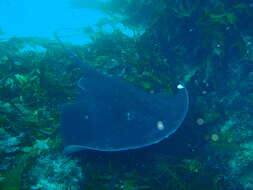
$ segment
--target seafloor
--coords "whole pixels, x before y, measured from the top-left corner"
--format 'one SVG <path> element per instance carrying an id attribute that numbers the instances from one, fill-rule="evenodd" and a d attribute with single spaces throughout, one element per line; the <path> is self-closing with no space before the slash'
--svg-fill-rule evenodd
<path id="1" fill-rule="evenodd" d="M 81 70 L 73 66 L 73 61 L 56 41 L 39 38 L 12 38 L 8 40 L 0 39 L 0 190 L 155 190 L 253 190 L 253 21 L 253 4 L 249 1 L 230 0 L 196 1 L 183 0 L 167 1 L 163 0 L 151 1 L 130 1 L 122 1 L 120 10 L 115 4 L 106 11 L 125 15 L 121 20 L 125 25 L 133 28 L 136 32 L 136 36 L 130 37 L 117 30 L 111 33 L 99 31 L 92 33 L 92 42 L 84 46 L 65 44 L 84 61 L 102 72 L 117 76 L 130 83 L 153 93 L 162 91 L 171 92 L 174 85 L 181 81 L 186 85 L 190 96 L 190 105 L 187 117 L 177 132 L 161 143 L 137 150 L 108 153 L 107 152 L 85 151 L 67 156 L 62 153 L 63 143 L 59 128 L 59 114 L 63 104 L 75 102 L 75 97 L 79 90 L 76 83 L 83 74 Z"/>

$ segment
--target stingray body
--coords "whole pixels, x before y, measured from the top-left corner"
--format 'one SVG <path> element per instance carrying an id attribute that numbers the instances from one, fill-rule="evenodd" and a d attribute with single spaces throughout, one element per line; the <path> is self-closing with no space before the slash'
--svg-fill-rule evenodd
<path id="1" fill-rule="evenodd" d="M 81 91 L 75 104 L 69 104 L 64 106 L 61 113 L 61 129 L 64 141 L 65 152 L 69 153 L 87 149 L 103 151 L 117 151 L 141 148 L 158 142 L 166 138 L 176 131 L 184 119 L 188 110 L 188 96 L 186 88 L 180 84 L 176 95 L 171 95 L 164 93 L 152 94 L 148 93 L 141 89 L 118 78 L 111 77 L 101 74 L 86 64 L 82 63 L 78 61 L 78 63 L 84 70 L 86 74 L 79 82 L 79 86 Z"/>

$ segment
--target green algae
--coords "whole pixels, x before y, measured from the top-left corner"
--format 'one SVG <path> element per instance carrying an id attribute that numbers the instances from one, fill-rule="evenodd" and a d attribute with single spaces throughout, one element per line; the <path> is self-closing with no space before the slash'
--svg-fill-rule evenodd
<path id="1" fill-rule="evenodd" d="M 17 162 L 16 164 L 12 166 L 12 168 L 4 173 L 4 179 L 0 181 L 0 188 L 6 190 L 20 190 L 23 182 L 22 181 L 22 176 L 27 167 L 29 163 L 30 158 L 28 153 L 28 155 L 18 155 L 17 158 Z"/>
<path id="2" fill-rule="evenodd" d="M 20 168 L 14 168 L 10 170 L 6 175 L 5 173 L 5 177 L 0 183 L 0 188 L 6 190 L 20 190 L 21 183 L 21 179 L 23 171 L 23 167 L 18 167 Z"/>

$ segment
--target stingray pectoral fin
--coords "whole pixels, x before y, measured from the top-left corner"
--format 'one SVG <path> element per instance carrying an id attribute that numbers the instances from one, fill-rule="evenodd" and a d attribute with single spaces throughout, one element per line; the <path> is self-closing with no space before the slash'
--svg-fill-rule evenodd
<path id="1" fill-rule="evenodd" d="M 97 78 L 87 78 L 86 81 L 82 81 L 82 85 L 85 86 L 85 92 L 80 95 L 78 101 L 74 104 L 66 105 L 63 110 L 61 116 L 61 127 L 63 135 L 66 153 L 70 153 L 88 149 L 103 151 L 115 151 L 135 149 L 157 143 L 174 133 L 182 123 L 188 110 L 189 100 L 187 90 L 183 85 L 178 85 L 178 92 L 174 95 L 170 95 L 165 93 L 161 94 L 150 94 L 145 92 L 141 89 L 137 88 L 132 85 L 118 79 L 112 78 L 106 78 L 101 77 Z"/>
<path id="2" fill-rule="evenodd" d="M 66 154 L 69 154 L 80 151 L 88 149 L 86 147 L 78 145 L 69 145 L 64 147 L 64 151 L 62 151 Z"/>

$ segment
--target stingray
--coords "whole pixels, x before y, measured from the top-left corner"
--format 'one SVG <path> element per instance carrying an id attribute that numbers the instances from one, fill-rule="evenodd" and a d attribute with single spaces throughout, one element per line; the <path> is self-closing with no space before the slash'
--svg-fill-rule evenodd
<path id="1" fill-rule="evenodd" d="M 70 153 L 88 149 L 103 151 L 118 151 L 142 148 L 159 142 L 166 138 L 175 132 L 182 123 L 188 110 L 188 104 L 189 100 L 187 90 L 183 84 L 178 84 L 176 94 L 172 95 L 165 93 L 157 93 L 153 94 L 146 91 L 118 78 L 105 75 L 97 71 L 89 65 L 80 61 L 71 51 L 67 49 L 62 45 L 66 52 L 71 56 L 75 63 L 81 67 L 84 73 L 84 77 L 79 80 L 78 85 L 80 88 L 80 92 L 75 103 L 64 105 L 61 111 L 61 131 L 63 136 L 64 146 L 64 152 Z"/>

